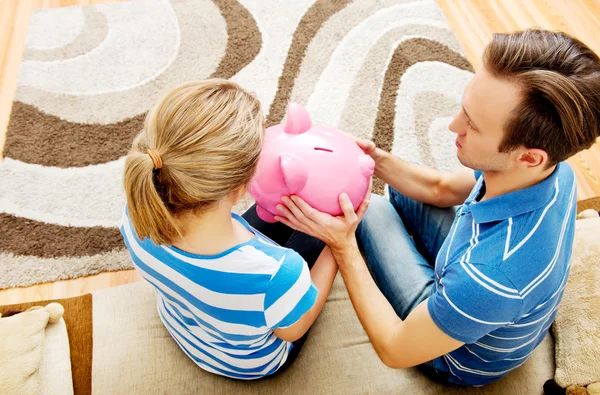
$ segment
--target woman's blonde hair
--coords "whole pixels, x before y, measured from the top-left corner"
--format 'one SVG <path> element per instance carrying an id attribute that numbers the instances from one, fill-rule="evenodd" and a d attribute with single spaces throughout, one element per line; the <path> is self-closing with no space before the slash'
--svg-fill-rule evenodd
<path id="1" fill-rule="evenodd" d="M 139 239 L 149 238 L 156 244 L 170 244 L 177 237 L 182 235 L 175 221 L 177 215 L 186 212 L 201 212 L 235 191 L 248 184 L 257 166 L 264 136 L 263 116 L 258 99 L 230 80 L 213 79 L 180 85 L 161 99 L 147 115 L 143 131 L 135 138 L 125 163 L 124 183 L 130 218 Z"/>

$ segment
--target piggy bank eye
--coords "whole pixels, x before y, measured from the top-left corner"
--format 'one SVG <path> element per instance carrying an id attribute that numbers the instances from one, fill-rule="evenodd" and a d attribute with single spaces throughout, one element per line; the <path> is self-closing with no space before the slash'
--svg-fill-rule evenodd
<path id="1" fill-rule="evenodd" d="M 331 153 L 334 152 L 330 149 L 317 147 L 314 147 L 314 150 L 320 151 L 331 152 Z"/>

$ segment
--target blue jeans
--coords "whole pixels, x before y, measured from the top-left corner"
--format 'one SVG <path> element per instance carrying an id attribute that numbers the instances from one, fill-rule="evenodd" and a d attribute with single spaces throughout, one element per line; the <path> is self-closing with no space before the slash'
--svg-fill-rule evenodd
<path id="1" fill-rule="evenodd" d="M 451 228 L 456 212 L 456 207 L 441 208 L 421 203 L 402 195 L 396 190 L 389 188 L 390 201 L 380 196 L 373 195 L 370 205 L 357 230 L 357 237 L 366 257 L 367 264 L 372 276 L 378 287 L 402 320 L 406 319 L 410 312 L 433 293 L 435 277 L 434 268 L 436 257 Z M 437 371 L 431 364 L 427 363 L 419 367 L 430 377 L 438 381 L 446 382 L 447 372 Z"/>

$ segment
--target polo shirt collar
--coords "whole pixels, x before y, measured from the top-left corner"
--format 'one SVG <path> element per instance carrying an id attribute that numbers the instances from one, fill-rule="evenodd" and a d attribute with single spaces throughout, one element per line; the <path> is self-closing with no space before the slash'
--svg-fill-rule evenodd
<path id="1" fill-rule="evenodd" d="M 469 208 L 476 223 L 485 223 L 503 220 L 540 209 L 549 203 L 555 196 L 558 192 L 558 173 L 565 164 L 559 163 L 551 175 L 541 182 L 530 187 L 511 192 L 480 202 L 475 201 L 485 181 L 477 183 L 477 187 L 465 202 L 465 205 Z"/>

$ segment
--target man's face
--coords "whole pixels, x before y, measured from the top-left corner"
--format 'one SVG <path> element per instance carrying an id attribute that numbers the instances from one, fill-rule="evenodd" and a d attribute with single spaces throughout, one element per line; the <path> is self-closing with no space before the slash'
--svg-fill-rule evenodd
<path id="1" fill-rule="evenodd" d="M 459 161 L 465 166 L 475 170 L 500 172 L 510 169 L 514 161 L 515 153 L 500 153 L 498 149 L 504 135 L 504 127 L 511 116 L 512 111 L 516 108 L 520 101 L 520 90 L 516 84 L 494 77 L 482 67 L 474 76 L 465 89 L 463 97 L 463 107 L 450 124 L 448 129 L 457 134 L 456 143 L 458 149 L 457 154 Z"/>

